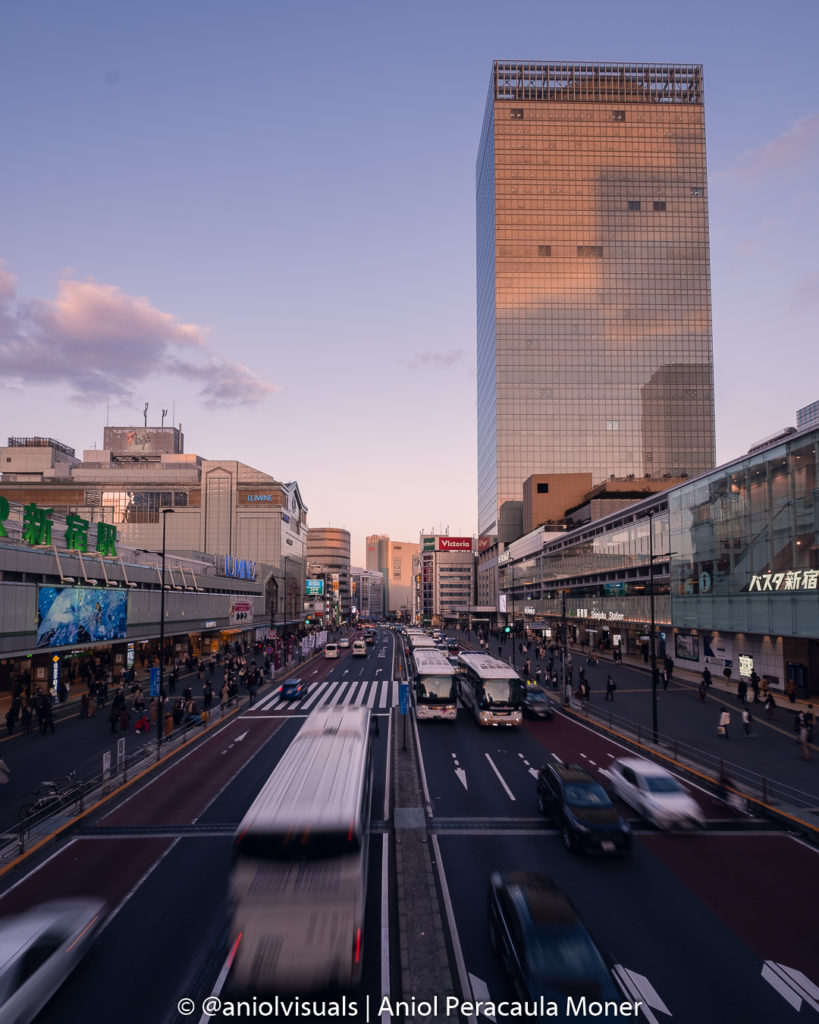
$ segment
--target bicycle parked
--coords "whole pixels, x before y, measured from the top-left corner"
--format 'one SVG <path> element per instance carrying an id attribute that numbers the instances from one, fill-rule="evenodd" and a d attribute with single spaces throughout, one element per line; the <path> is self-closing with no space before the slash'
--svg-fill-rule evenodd
<path id="1" fill-rule="evenodd" d="M 20 820 L 25 821 L 37 815 L 45 815 L 79 800 L 83 790 L 82 784 L 76 780 L 76 773 L 72 773 L 63 779 L 44 781 L 34 794 L 37 798 L 34 803 L 24 805 L 20 811 Z"/>

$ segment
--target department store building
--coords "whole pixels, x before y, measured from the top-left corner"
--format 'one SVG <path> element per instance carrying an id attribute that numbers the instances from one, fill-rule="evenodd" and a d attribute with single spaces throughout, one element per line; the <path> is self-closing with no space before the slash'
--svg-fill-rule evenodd
<path id="1" fill-rule="evenodd" d="M 557 639 L 565 630 L 573 642 L 609 650 L 619 644 L 624 652 L 646 651 L 650 632 L 652 593 L 659 654 L 692 671 L 732 669 L 732 679 L 749 678 L 753 669 L 775 689 L 783 689 L 792 681 L 799 695 L 819 695 L 819 491 L 817 487 L 817 446 L 819 427 L 788 431 L 733 461 L 569 532 L 553 533 L 541 527 L 511 544 L 499 556 L 499 623 L 513 622 Z"/>

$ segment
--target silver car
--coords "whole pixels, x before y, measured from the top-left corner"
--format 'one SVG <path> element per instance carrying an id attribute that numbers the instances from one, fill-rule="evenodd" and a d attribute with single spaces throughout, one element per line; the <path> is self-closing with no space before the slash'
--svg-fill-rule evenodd
<path id="1" fill-rule="evenodd" d="M 86 953 L 104 917 L 105 906 L 101 901 L 89 898 L 60 900 L 44 903 L 16 916 L 0 919 L 0 1024 L 21 1024 L 33 1020 L 67 978 Z"/>
<path id="2" fill-rule="evenodd" d="M 703 827 L 705 822 L 704 814 L 700 806 L 674 776 L 664 768 L 652 762 L 637 757 L 623 757 L 613 761 L 608 769 L 600 772 L 607 777 L 615 794 L 628 804 L 644 818 L 660 829 Z"/>

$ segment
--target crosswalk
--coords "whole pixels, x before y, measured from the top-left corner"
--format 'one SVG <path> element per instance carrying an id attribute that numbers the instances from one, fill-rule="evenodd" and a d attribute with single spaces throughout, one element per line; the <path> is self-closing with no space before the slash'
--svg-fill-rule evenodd
<path id="1" fill-rule="evenodd" d="M 328 681 L 314 684 L 309 690 L 306 696 L 298 700 L 289 700 L 283 699 L 279 688 L 254 703 L 252 711 L 290 711 L 304 713 L 321 707 L 338 706 L 367 706 L 375 711 L 399 704 L 399 680 L 376 680 Z"/>

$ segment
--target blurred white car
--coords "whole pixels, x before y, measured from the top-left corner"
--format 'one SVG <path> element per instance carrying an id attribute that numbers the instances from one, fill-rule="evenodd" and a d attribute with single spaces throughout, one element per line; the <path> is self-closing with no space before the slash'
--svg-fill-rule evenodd
<path id="1" fill-rule="evenodd" d="M 341 637 L 338 643 L 339 648 L 350 648 L 350 642 L 349 638 Z"/>
<path id="2" fill-rule="evenodd" d="M 105 908 L 103 902 L 89 898 L 60 900 L 44 903 L 16 916 L 0 919 L 0 1024 L 21 1024 L 33 1020 L 85 955 L 103 919 Z"/>
<path id="3" fill-rule="evenodd" d="M 670 772 L 658 765 L 644 759 L 633 757 L 625 757 L 614 760 L 607 770 L 602 772 L 608 779 L 615 794 L 627 803 L 643 817 L 660 829 L 687 828 L 705 825 L 704 813 L 696 801 Z"/>

